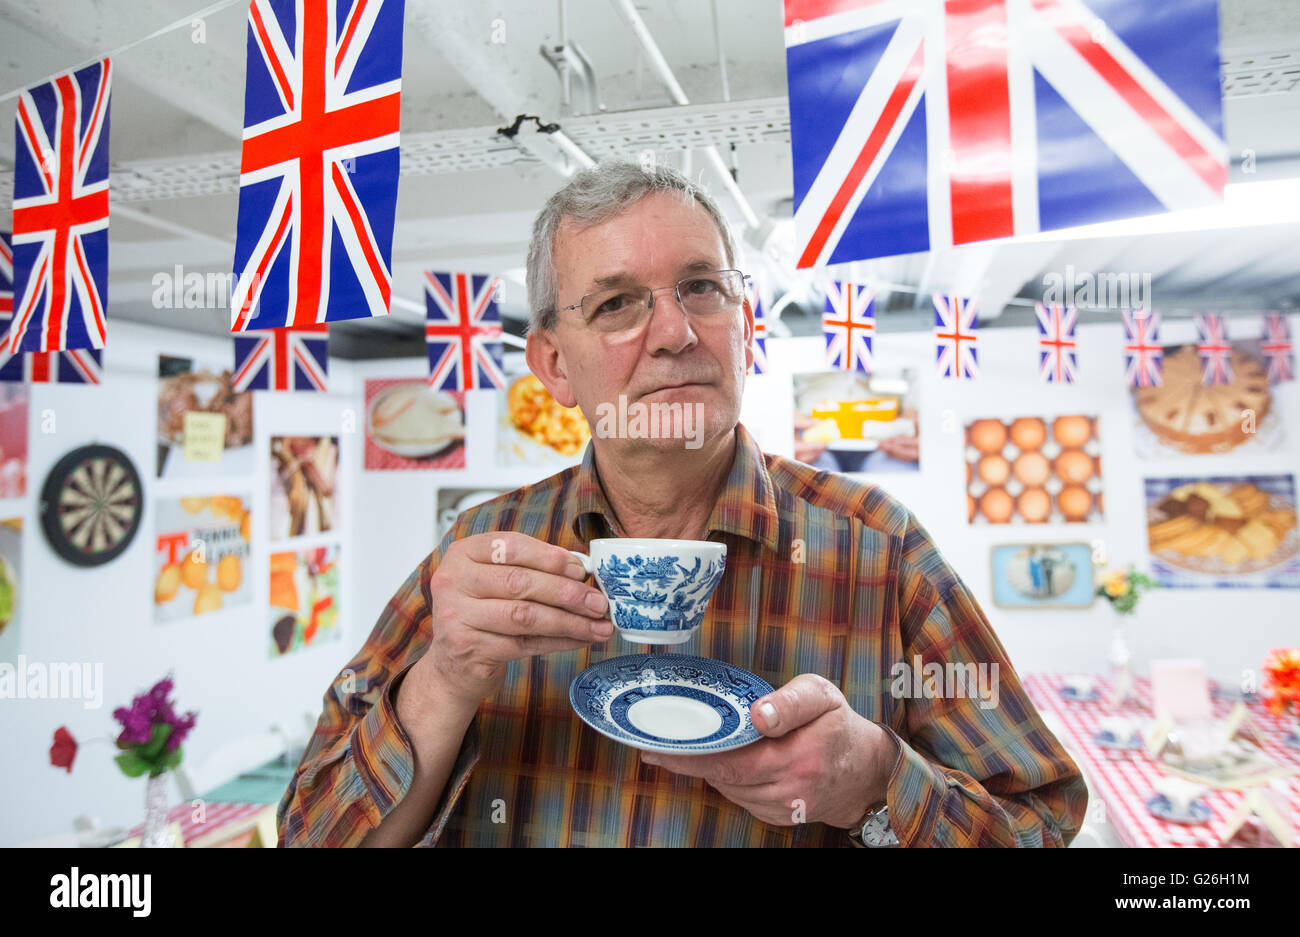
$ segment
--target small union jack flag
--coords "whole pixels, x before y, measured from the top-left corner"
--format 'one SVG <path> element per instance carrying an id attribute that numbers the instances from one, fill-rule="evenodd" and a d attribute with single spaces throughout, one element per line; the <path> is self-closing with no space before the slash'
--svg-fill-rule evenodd
<path id="1" fill-rule="evenodd" d="M 507 382 L 503 373 L 502 330 L 496 299 L 500 278 L 462 273 L 426 273 L 426 340 L 430 369 L 429 385 L 440 390 L 464 390 L 489 387 L 504 388 Z"/>
<path id="2" fill-rule="evenodd" d="M 1264 321 L 1264 330 L 1262 350 L 1268 360 L 1268 375 L 1271 383 L 1276 383 L 1294 380 L 1295 367 L 1289 323 L 1286 315 L 1281 313 L 1266 313 Z"/>
<path id="3" fill-rule="evenodd" d="M 766 304 L 764 300 L 761 281 L 756 277 L 752 279 L 753 285 L 751 299 L 751 306 L 754 317 L 754 361 L 751 367 L 752 373 L 761 374 L 768 372 L 769 368 L 766 349 L 766 340 L 768 336 L 768 331 L 766 319 Z"/>
<path id="4" fill-rule="evenodd" d="M 1232 381 L 1231 348 L 1227 338 L 1227 327 L 1226 318 L 1221 314 L 1208 313 L 1196 315 L 1196 322 L 1199 336 L 1198 349 L 1202 364 L 1202 384 L 1227 384 Z"/>
<path id="5" fill-rule="evenodd" d="M 871 374 L 874 366 L 873 345 L 875 327 L 874 308 L 874 291 L 864 283 L 833 281 L 827 286 L 823 322 L 828 366 Z"/>
<path id="6" fill-rule="evenodd" d="M 9 347 L 12 353 L 101 348 L 105 345 L 105 311 L 107 299 L 109 110 L 112 68 L 108 58 L 21 92 L 17 106 L 12 239 L 14 310 Z"/>
<path id="7" fill-rule="evenodd" d="M 13 275 L 12 256 L 8 234 L 0 231 L 0 382 L 19 383 L 100 383 L 102 376 L 102 352 L 94 349 L 80 349 L 63 352 L 10 352 L 9 335 L 13 314 Z"/>
<path id="8" fill-rule="evenodd" d="M 388 314 L 391 290 L 391 253 L 397 194 L 403 0 L 335 0 L 326 3 L 297 0 L 255 0 L 249 5 L 245 107 L 235 258 L 236 285 L 232 295 L 232 332 L 307 325 Z"/>
<path id="9" fill-rule="evenodd" d="M 1163 347 L 1159 344 L 1158 336 L 1161 316 L 1159 312 L 1142 312 L 1131 310 L 1124 310 L 1123 317 L 1125 331 L 1126 381 L 1130 387 L 1161 386 L 1163 382 L 1162 373 Z"/>
<path id="10" fill-rule="evenodd" d="M 978 339 L 978 315 L 977 304 L 972 300 L 934 293 L 936 356 L 937 373 L 941 376 L 956 379 L 972 379 L 978 377 L 977 343 Z"/>
<path id="11" fill-rule="evenodd" d="M 235 361 L 233 375 L 233 390 L 327 391 L 328 359 L 328 324 L 309 327 L 266 330 L 235 337 Z"/>
<path id="12" fill-rule="evenodd" d="M 1045 305 L 1038 302 L 1035 307 L 1039 333 L 1040 359 L 1039 375 L 1046 383 L 1074 383 L 1077 379 L 1077 346 L 1075 332 L 1077 324 L 1077 307 L 1055 304 Z"/>
<path id="13" fill-rule="evenodd" d="M 103 376 L 103 351 L 99 349 L 76 349 L 57 352 L 11 353 L 6 350 L 0 350 L 0 382 L 27 383 L 101 384 Z"/>
<path id="14" fill-rule="evenodd" d="M 13 255 L 11 245 L 11 235 L 6 232 L 0 232 L 0 318 L 6 323 L 0 330 L 0 334 L 8 330 L 8 322 L 12 319 L 13 311 Z"/>

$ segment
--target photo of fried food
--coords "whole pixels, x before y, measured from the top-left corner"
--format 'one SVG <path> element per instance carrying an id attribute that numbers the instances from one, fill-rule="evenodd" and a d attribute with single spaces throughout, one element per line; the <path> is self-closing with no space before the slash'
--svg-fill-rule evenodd
<path id="1" fill-rule="evenodd" d="M 536 376 L 527 374 L 514 381 L 507 392 L 507 404 L 511 425 L 538 443 L 545 445 L 566 456 L 576 455 L 587 443 L 590 437 L 590 429 L 580 409 L 563 407 L 555 400 Z"/>
<path id="2" fill-rule="evenodd" d="M 1206 482 L 1189 482 L 1174 489 L 1151 508 L 1148 526 L 1150 550 L 1172 564 L 1201 572 L 1221 567 L 1228 572 L 1254 572 L 1269 568 L 1295 556 L 1300 550 L 1295 531 L 1297 524 L 1295 505 L 1250 483 Z"/>

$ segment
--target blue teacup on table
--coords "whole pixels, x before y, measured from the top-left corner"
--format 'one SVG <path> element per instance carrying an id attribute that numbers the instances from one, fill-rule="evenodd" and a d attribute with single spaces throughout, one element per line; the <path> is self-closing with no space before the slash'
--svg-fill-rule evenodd
<path id="1" fill-rule="evenodd" d="M 702 622 L 709 601 L 723 574 L 726 556 L 726 544 L 709 541 L 636 538 L 604 538 L 590 541 L 590 556 L 571 551 L 609 600 L 611 621 L 626 640 L 637 643 L 670 645 L 687 642 Z"/>

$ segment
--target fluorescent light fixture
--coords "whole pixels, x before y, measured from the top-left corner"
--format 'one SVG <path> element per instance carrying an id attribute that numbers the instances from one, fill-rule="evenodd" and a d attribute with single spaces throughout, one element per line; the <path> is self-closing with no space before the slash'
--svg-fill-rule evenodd
<path id="1" fill-rule="evenodd" d="M 1286 224 L 1300 224 L 1300 178 L 1243 183 L 1231 183 L 1224 186 L 1224 203 L 1205 207 L 1111 221 L 1005 239 L 1010 242 L 1032 242 L 1156 234 Z"/>

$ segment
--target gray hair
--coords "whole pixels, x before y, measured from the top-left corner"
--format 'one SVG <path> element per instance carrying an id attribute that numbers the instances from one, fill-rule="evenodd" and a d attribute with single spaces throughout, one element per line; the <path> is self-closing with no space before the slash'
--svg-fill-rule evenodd
<path id="1" fill-rule="evenodd" d="M 558 316 L 557 279 L 553 256 L 555 236 L 562 221 L 571 220 L 584 227 L 598 224 L 618 215 L 652 192 L 680 192 L 684 200 L 697 202 L 713 219 L 723 239 L 728 267 L 735 267 L 737 252 L 732 233 L 717 204 L 702 186 L 671 167 L 655 163 L 647 167 L 627 161 L 616 160 L 601 162 L 574 175 L 565 186 L 553 194 L 535 220 L 526 262 L 526 282 L 530 315 L 530 330 L 554 329 Z"/>

